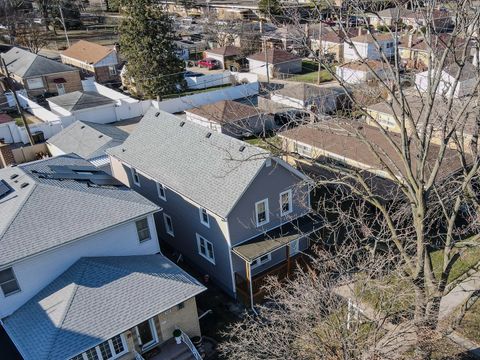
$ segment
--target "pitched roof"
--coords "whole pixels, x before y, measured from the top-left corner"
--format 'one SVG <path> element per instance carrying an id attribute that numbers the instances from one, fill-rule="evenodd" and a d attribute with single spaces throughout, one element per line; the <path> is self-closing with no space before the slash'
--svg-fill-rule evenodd
<path id="1" fill-rule="evenodd" d="M 26 78 L 56 73 L 72 71 L 77 71 L 79 70 L 72 67 L 36 54 L 30 52 L 14 46 L 12 49 L 2 55 L 5 62 L 10 73 L 14 74 L 22 78 Z"/>
<path id="2" fill-rule="evenodd" d="M 278 49 L 267 49 L 267 59 L 268 63 L 273 64 L 277 64 L 290 61 L 297 60 L 301 61 L 301 58 L 284 50 Z M 258 52 L 252 55 L 250 55 L 246 58 L 248 59 L 265 62 L 265 52 L 261 51 L 263 52 Z"/>
<path id="3" fill-rule="evenodd" d="M 106 181 L 115 185 L 99 185 L 86 179 L 78 180 L 82 177 L 72 169 L 86 167 L 97 174 L 113 180 L 88 162 L 73 154 L 23 164 L 16 167 L 0 169 L 0 180 L 7 184 L 10 191 L 0 198 L 0 265 L 5 265 L 53 248 L 130 220 L 158 211 L 159 207 L 140 195 L 115 181 Z M 48 178 L 52 175 L 60 177 L 59 179 Z M 64 178 L 59 174 L 66 174 Z"/>
<path id="4" fill-rule="evenodd" d="M 202 106 L 197 108 L 193 108 L 185 111 L 187 113 L 191 113 L 219 123 L 225 123 L 234 122 L 243 119 L 258 115 L 260 112 L 255 107 L 230 100 L 222 100 L 215 103 Z"/>
<path id="5" fill-rule="evenodd" d="M 0 124 L 2 124 L 14 121 L 12 117 L 9 115 L 4 113 L 0 113 Z"/>
<path id="6" fill-rule="evenodd" d="M 76 91 L 48 98 L 48 101 L 68 111 L 74 111 L 97 107 L 115 103 L 115 100 L 102 95 L 96 92 L 90 91 Z"/>
<path id="7" fill-rule="evenodd" d="M 374 38 L 378 41 L 389 41 L 389 40 L 393 41 L 393 36 L 389 33 L 378 33 L 371 35 L 373 34 L 367 33 L 369 34 L 365 34 L 354 37 L 350 39 L 352 42 L 363 43 L 374 43 Z"/>
<path id="8" fill-rule="evenodd" d="M 378 127 L 372 126 L 353 120 L 340 120 L 319 123 L 311 126 L 302 126 L 281 132 L 281 136 L 309 145 L 326 153 L 317 155 L 327 156 L 353 166 L 352 161 L 365 170 L 385 171 L 384 162 L 397 176 L 401 176 L 407 172 L 399 155 Z M 449 176 L 461 167 L 455 151 L 447 150 L 439 172 L 439 179 Z M 427 175 L 435 163 L 439 149 L 438 145 L 431 144 L 427 158 L 427 169 L 425 169 Z M 374 156 L 368 144 L 356 134 L 361 134 L 373 147 L 382 159 L 383 163 Z M 396 143 L 400 144 L 400 134 L 389 132 L 390 138 Z M 417 167 L 415 164 L 411 166 L 415 173 Z M 416 156 L 412 156 L 412 162 L 416 162 Z M 412 148 L 412 153 L 416 150 Z"/>
<path id="9" fill-rule="evenodd" d="M 114 49 L 95 43 L 83 40 L 79 40 L 74 44 L 60 54 L 84 62 L 88 64 L 95 64 L 103 59 L 115 51 Z"/>
<path id="10" fill-rule="evenodd" d="M 67 359 L 101 343 L 166 310 L 203 292 L 205 288 L 197 281 L 162 255 L 146 255 L 142 256 L 127 256 L 82 258 L 11 315 L 4 319 L 4 326 L 25 360 Z"/>
<path id="11" fill-rule="evenodd" d="M 128 137 L 128 133 L 112 125 L 99 124 L 83 121 L 77 121 L 72 124 L 50 138 L 47 142 L 55 146 L 65 153 L 74 153 L 88 160 L 96 158 L 105 155 L 106 149 L 120 145 Z"/>
<path id="12" fill-rule="evenodd" d="M 383 18 L 390 18 L 394 19 L 407 18 L 414 17 L 416 13 L 412 10 L 407 9 L 403 7 L 392 7 L 394 8 L 389 8 L 378 12 L 378 17 Z"/>
<path id="13" fill-rule="evenodd" d="M 333 95 L 337 96 L 345 93 L 344 89 L 340 87 L 322 87 L 310 84 L 304 83 L 290 83 L 283 88 L 275 91 L 274 93 L 295 99 L 301 100 L 305 102 L 314 97 L 320 97 Z"/>
<path id="14" fill-rule="evenodd" d="M 226 218 L 246 189 L 265 163 L 267 155 L 264 150 L 226 135 L 212 131 L 205 127 L 191 122 L 187 122 L 171 114 L 151 108 L 142 119 L 134 131 L 121 146 L 107 150 L 107 152 L 124 162 L 148 175 L 154 179 L 220 216 Z"/>
<path id="15" fill-rule="evenodd" d="M 233 46 L 226 46 L 222 47 L 216 48 L 206 50 L 205 52 L 225 56 L 223 57 L 234 56 L 238 56 L 242 54 L 241 50 L 239 47 Z"/>
<path id="16" fill-rule="evenodd" d="M 463 66 L 459 66 L 457 63 L 453 63 L 444 68 L 443 71 L 449 75 L 453 77 L 456 77 L 460 70 L 460 74 L 459 81 L 463 81 L 478 78 L 479 74 L 479 69 L 471 63 L 465 62 Z"/>

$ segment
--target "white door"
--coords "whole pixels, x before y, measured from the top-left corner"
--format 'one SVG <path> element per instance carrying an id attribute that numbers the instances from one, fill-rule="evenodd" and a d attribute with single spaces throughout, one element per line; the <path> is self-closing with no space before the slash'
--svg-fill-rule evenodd
<path id="1" fill-rule="evenodd" d="M 137 334 L 141 343 L 142 352 L 150 348 L 158 342 L 158 338 L 153 319 L 150 319 L 136 326 Z"/>
<path id="2" fill-rule="evenodd" d="M 64 84 L 63 83 L 59 83 L 57 84 L 56 85 L 57 91 L 59 95 L 62 95 L 66 93 L 65 90 Z"/>
<path id="3" fill-rule="evenodd" d="M 298 239 L 290 242 L 289 248 L 290 252 L 290 256 L 293 256 L 299 252 L 299 241 Z"/>

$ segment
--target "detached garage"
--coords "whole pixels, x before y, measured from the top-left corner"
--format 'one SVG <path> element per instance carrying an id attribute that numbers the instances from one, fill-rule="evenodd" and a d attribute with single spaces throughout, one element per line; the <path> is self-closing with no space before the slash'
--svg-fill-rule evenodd
<path id="1" fill-rule="evenodd" d="M 387 77 L 388 66 L 379 61 L 371 60 L 363 62 L 351 62 L 337 67 L 336 72 L 337 77 L 341 80 L 348 84 L 356 84 L 369 81 L 375 80 L 378 78 L 374 75 L 376 74 L 379 78 L 384 79 Z"/>
<path id="2" fill-rule="evenodd" d="M 256 74 L 266 76 L 267 74 L 266 66 L 268 61 L 269 76 L 274 77 L 279 73 L 293 74 L 302 72 L 302 58 L 280 49 L 269 49 L 265 52 L 261 52 L 248 56 L 247 59 L 249 63 L 249 71 Z"/>
<path id="3" fill-rule="evenodd" d="M 102 95 L 96 92 L 85 91 L 87 92 L 77 91 L 53 97 L 47 99 L 49 104 L 50 110 L 60 116 L 68 116 L 72 115 L 77 120 L 103 124 L 117 121 L 115 106 L 115 100 Z"/>

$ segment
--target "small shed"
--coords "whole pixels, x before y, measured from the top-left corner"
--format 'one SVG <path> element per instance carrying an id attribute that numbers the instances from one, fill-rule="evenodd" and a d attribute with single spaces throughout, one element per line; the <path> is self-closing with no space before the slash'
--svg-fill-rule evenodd
<path id="1" fill-rule="evenodd" d="M 256 53 L 247 57 L 250 72 L 265 76 L 267 75 L 267 62 L 268 66 L 269 76 L 275 77 L 274 76 L 279 73 L 293 74 L 302 72 L 302 58 L 290 53 L 287 51 L 279 49 L 268 49 L 268 50 Z"/>
<path id="2" fill-rule="evenodd" d="M 337 77 L 343 81 L 348 84 L 356 84 L 369 81 L 376 80 L 377 78 L 375 74 L 382 79 L 385 79 L 387 76 L 387 65 L 382 62 L 374 60 L 370 60 L 366 61 L 362 61 L 354 62 L 347 63 L 337 67 L 336 72 Z"/>
<path id="3" fill-rule="evenodd" d="M 222 69 L 227 69 L 230 64 L 234 65 L 242 59 L 242 52 L 240 48 L 235 46 L 223 46 L 225 47 L 220 47 L 207 50 L 204 51 L 205 58 L 211 58 L 217 60 L 221 65 Z"/>

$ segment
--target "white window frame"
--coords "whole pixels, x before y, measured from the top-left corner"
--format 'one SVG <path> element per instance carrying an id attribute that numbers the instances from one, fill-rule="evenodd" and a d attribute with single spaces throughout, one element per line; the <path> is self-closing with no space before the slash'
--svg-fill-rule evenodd
<path id="1" fill-rule="evenodd" d="M 280 212 L 281 216 L 285 216 L 291 213 L 292 213 L 293 209 L 292 192 L 292 190 L 290 189 L 280 193 L 279 198 L 280 208 Z M 288 196 L 288 207 L 289 205 L 288 211 L 284 212 L 283 210 L 283 206 L 282 197 L 284 195 L 287 194 Z"/>
<path id="2" fill-rule="evenodd" d="M 56 83 L 56 88 L 58 95 L 62 95 L 66 93 L 65 87 L 64 83 Z"/>
<path id="3" fill-rule="evenodd" d="M 165 201 L 167 200 L 166 197 L 166 187 L 162 184 L 157 182 L 156 184 L 157 188 L 157 193 L 159 198 Z M 161 195 L 161 191 L 163 191 L 163 196 Z"/>
<path id="4" fill-rule="evenodd" d="M 261 226 L 269 223 L 269 207 L 268 198 L 264 199 L 255 203 L 255 218 L 256 226 L 259 227 Z M 265 203 L 265 221 L 264 221 L 260 223 L 258 220 L 258 214 L 259 216 L 258 209 L 258 205 L 262 203 Z"/>
<path id="5" fill-rule="evenodd" d="M 99 360 L 111 360 L 116 359 L 124 355 L 129 352 L 128 344 L 127 343 L 123 334 L 119 334 L 107 340 L 108 344 L 109 344 L 110 350 L 113 356 L 107 359 L 104 359 L 101 354 L 100 347 L 99 349 L 99 344 L 92 348 L 90 348 L 86 350 L 82 353 L 75 356 L 69 359 L 71 360 L 80 355 L 83 359 L 84 360 L 89 360 L 87 357 L 86 352 L 90 350 L 91 349 L 95 349 L 97 356 Z M 113 344 L 112 339 L 117 336 L 120 336 L 121 341 L 124 349 L 123 351 L 119 353 L 115 353 Z"/>
<path id="6" fill-rule="evenodd" d="M 251 264 L 250 265 L 251 269 L 254 269 L 271 261 L 271 253 L 267 253 L 269 254 L 265 254 L 253 260 Z M 267 256 L 267 258 L 263 260 L 261 259 Z"/>
<path id="7" fill-rule="evenodd" d="M 108 67 L 109 71 L 109 75 L 112 76 L 118 75 L 117 74 L 117 70 L 115 65 L 111 65 L 109 66 Z"/>
<path id="8" fill-rule="evenodd" d="M 167 234 L 173 237 L 175 236 L 174 233 L 173 221 L 170 215 L 163 213 L 165 229 Z M 168 224 L 168 219 L 170 222 L 170 227 Z"/>
<path id="9" fill-rule="evenodd" d="M 133 182 L 135 185 L 140 187 L 141 186 L 140 181 L 140 177 L 138 172 L 135 168 L 131 167 L 131 173 L 133 181 Z"/>
<path id="10" fill-rule="evenodd" d="M 11 269 L 12 275 L 13 275 L 13 279 L 7 281 L 7 282 L 1 284 L 5 284 L 11 282 L 15 282 L 18 288 L 18 289 L 14 291 L 7 294 L 4 293 L 3 288 L 0 287 L 2 293 L 4 297 L 7 297 L 18 293 L 21 292 L 21 288 L 19 284 L 18 280 L 16 277 L 16 275 L 13 269 L 13 267 L 10 267 L 2 269 L 0 271 L 4 271 L 10 269 Z"/>
<path id="11" fill-rule="evenodd" d="M 215 265 L 215 255 L 213 243 L 212 243 L 202 236 L 197 233 L 196 235 L 198 252 L 200 256 L 201 256 L 210 262 L 214 265 Z M 212 258 L 208 254 L 208 245 L 210 245 L 213 256 Z M 202 253 L 202 242 L 204 243 L 203 246 L 205 249 L 205 254 Z"/>
<path id="12" fill-rule="evenodd" d="M 135 221 L 135 225 L 137 233 L 138 238 L 140 243 L 143 243 L 152 239 L 151 231 L 149 222 L 147 217 L 144 217 L 146 218 L 139 219 Z M 145 220 L 147 224 L 147 227 L 149 235 L 148 238 L 142 239 L 140 237 L 140 233 L 138 228 L 137 225 L 138 222 L 142 221 Z M 146 229 L 142 229 L 140 230 L 144 230 Z"/>
<path id="13" fill-rule="evenodd" d="M 205 208 L 199 208 L 199 210 L 200 222 L 208 228 L 210 228 L 210 216 Z M 204 214 L 206 215 L 207 219 L 207 221 L 204 221 Z"/>
<path id="14" fill-rule="evenodd" d="M 43 79 L 40 77 L 36 77 L 38 78 L 30 78 L 26 79 L 28 89 L 32 90 L 39 89 L 44 89 L 45 87 L 45 85 Z M 40 85 L 41 82 L 41 87 Z"/>

